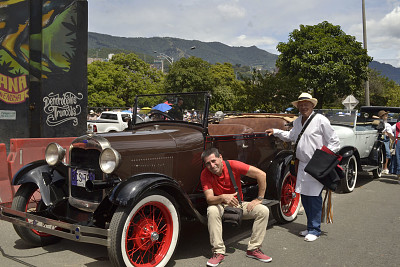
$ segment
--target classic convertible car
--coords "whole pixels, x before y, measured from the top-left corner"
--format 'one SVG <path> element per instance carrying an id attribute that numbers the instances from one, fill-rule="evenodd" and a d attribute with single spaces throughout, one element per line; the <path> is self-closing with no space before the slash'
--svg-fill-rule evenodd
<path id="1" fill-rule="evenodd" d="M 345 179 L 341 179 L 341 187 L 342 191 L 347 193 L 353 191 L 356 185 L 358 174 L 361 171 L 372 172 L 374 178 L 380 178 L 382 173 L 385 152 L 385 148 L 382 141 L 382 137 L 381 133 L 383 129 L 383 125 L 376 115 L 378 111 L 373 107 L 362 107 L 359 114 L 357 110 L 316 110 L 316 112 L 322 113 L 329 119 L 339 138 L 341 147 L 338 153 L 345 156 L 342 162 L 345 173 Z"/>
<path id="2" fill-rule="evenodd" d="M 33 246 L 41 246 L 53 243 L 62 238 L 107 246 L 112 266 L 163 266 L 169 261 L 177 246 L 182 219 L 198 220 L 206 224 L 206 201 L 200 185 L 200 174 L 203 168 L 201 154 L 207 147 L 217 147 L 225 159 L 236 159 L 258 167 L 267 172 L 267 190 L 263 204 L 271 207 L 272 213 L 277 221 L 282 223 L 294 221 L 300 207 L 300 196 L 294 192 L 295 177 L 289 175 L 288 166 L 292 154 L 291 145 L 264 133 L 265 129 L 274 128 L 287 129 L 287 123 L 294 118 L 270 114 L 249 114 L 225 119 L 214 124 L 209 124 L 210 95 L 206 92 L 156 95 L 142 95 L 136 97 L 135 112 L 141 112 L 142 107 L 154 107 L 161 103 L 176 103 L 180 97 L 184 100 L 183 120 L 177 120 L 168 113 L 169 106 L 164 106 L 164 110 L 152 110 L 145 121 L 131 123 L 125 132 L 97 134 L 90 132 L 76 139 L 71 143 L 68 156 L 60 145 L 53 143 L 48 145 L 44 160 L 31 163 L 20 170 L 13 179 L 13 185 L 21 185 L 15 195 L 11 208 L 1 207 L 0 219 L 12 222 L 20 238 Z M 244 177 L 242 186 L 245 200 L 255 199 L 258 191 L 256 180 Z"/>

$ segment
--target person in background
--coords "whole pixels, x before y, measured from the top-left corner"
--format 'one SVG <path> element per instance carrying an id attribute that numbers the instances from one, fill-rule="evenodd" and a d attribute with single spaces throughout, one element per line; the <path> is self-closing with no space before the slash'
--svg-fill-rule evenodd
<path id="1" fill-rule="evenodd" d="M 96 113 L 92 110 L 90 110 L 89 115 L 88 114 L 87 120 L 96 120 L 97 118 L 97 117 Z"/>
<path id="2" fill-rule="evenodd" d="M 224 260 L 225 256 L 225 246 L 222 237 L 222 217 L 225 205 L 240 207 L 237 195 L 239 193 L 243 200 L 243 195 L 241 185 L 241 174 L 256 179 L 258 184 L 258 197 L 249 202 L 242 201 L 243 219 L 254 219 L 251 238 L 248 244 L 246 256 L 264 262 L 271 262 L 272 258 L 264 254 L 260 249 L 265 235 L 268 222 L 269 210 L 262 202 L 266 189 L 266 173 L 257 168 L 235 160 L 229 160 L 234 178 L 238 187 L 238 193 L 234 188 L 226 164 L 217 148 L 211 148 L 204 151 L 201 156 L 202 160 L 204 161 L 205 167 L 201 174 L 201 182 L 208 206 L 207 210 L 208 226 L 213 255 L 207 262 L 207 266 L 216 266 Z"/>
<path id="3" fill-rule="evenodd" d="M 176 120 L 183 120 L 183 98 L 179 98 L 177 104 L 172 107 L 168 112 L 168 114 Z"/>
<path id="4" fill-rule="evenodd" d="M 321 193 L 324 186 L 320 182 L 304 171 L 304 169 L 312 157 L 316 149 L 321 149 L 323 144 L 332 151 L 337 152 L 340 148 L 340 144 L 339 139 L 327 118 L 321 114 L 317 114 L 312 119 L 298 142 L 296 152 L 296 158 L 299 160 L 295 192 L 301 194 L 301 199 L 307 218 L 307 229 L 298 233 L 305 237 L 305 241 L 313 242 L 320 236 L 321 232 L 322 198 Z M 300 115 L 293 123 L 293 128 L 289 131 L 285 131 L 278 129 L 267 129 L 266 133 L 276 136 L 284 141 L 291 142 L 296 141 L 306 122 L 314 112 L 313 110 L 317 103 L 317 99 L 312 97 L 309 93 L 303 93 L 299 96 L 297 101 L 292 102 L 293 106 L 299 109 Z"/>
<path id="5" fill-rule="evenodd" d="M 384 162 L 384 167 L 382 171 L 382 174 L 389 174 L 388 163 L 391 156 L 390 151 L 390 137 L 394 136 L 393 135 L 392 129 L 390 124 L 387 122 L 388 118 L 388 112 L 383 110 L 380 110 L 378 113 L 378 117 L 383 121 L 384 125 L 384 129 L 382 132 L 383 135 L 384 133 L 384 138 L 383 142 L 385 146 L 385 154 L 386 158 Z"/>
<path id="6" fill-rule="evenodd" d="M 392 141 L 394 142 L 395 146 L 395 154 L 392 158 L 390 172 L 392 174 L 396 174 L 397 176 L 398 183 L 400 183 L 400 141 L 399 143 L 400 137 L 400 117 L 399 117 L 396 124 L 392 125 L 392 133 L 393 131 L 394 135 L 392 135 Z"/>

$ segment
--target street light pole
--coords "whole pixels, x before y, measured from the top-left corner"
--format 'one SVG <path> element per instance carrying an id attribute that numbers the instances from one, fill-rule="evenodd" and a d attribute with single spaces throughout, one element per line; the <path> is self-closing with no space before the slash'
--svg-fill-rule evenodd
<path id="1" fill-rule="evenodd" d="M 365 50 L 367 51 L 367 40 L 366 29 L 366 25 L 365 6 L 365 0 L 362 0 L 362 11 L 363 29 L 363 45 Z M 367 79 L 365 81 L 365 105 L 368 106 L 370 105 L 369 86 L 369 83 L 368 76 Z M 368 66 L 367 67 L 368 69 Z"/>
<path id="2" fill-rule="evenodd" d="M 175 60 L 171 57 L 163 53 L 159 53 L 156 51 L 154 51 L 154 53 L 158 53 L 158 56 L 156 57 L 161 58 L 162 70 L 163 73 L 164 71 L 163 60 L 165 59 L 172 65 L 174 61 Z"/>

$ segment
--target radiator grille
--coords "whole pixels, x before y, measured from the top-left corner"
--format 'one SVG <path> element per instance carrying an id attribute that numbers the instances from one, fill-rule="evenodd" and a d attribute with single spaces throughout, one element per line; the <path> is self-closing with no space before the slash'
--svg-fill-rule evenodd
<path id="1" fill-rule="evenodd" d="M 100 151 L 95 149 L 90 149 L 73 148 L 71 151 L 71 165 L 70 178 L 71 192 L 71 196 L 77 199 L 93 202 L 101 202 L 103 198 L 103 191 L 88 192 L 84 187 L 76 186 L 76 173 L 78 169 L 86 170 L 90 172 L 89 173 L 90 179 L 99 180 L 103 180 L 103 174 L 100 168 L 99 163 Z"/>

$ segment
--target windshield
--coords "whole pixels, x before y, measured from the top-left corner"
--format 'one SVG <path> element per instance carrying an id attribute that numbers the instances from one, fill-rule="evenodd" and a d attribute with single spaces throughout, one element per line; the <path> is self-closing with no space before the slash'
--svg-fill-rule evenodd
<path id="1" fill-rule="evenodd" d="M 143 121 L 138 123 L 143 123 L 151 121 L 180 121 L 189 123 L 204 124 L 204 119 L 208 114 L 208 101 L 209 95 L 205 92 L 194 93 L 165 94 L 143 95 L 138 95 L 136 98 L 136 109 L 137 115 L 141 117 Z"/>
<path id="2" fill-rule="evenodd" d="M 350 110 L 330 109 L 320 109 L 318 110 L 313 110 L 316 112 L 322 114 L 329 119 L 331 124 L 334 125 L 344 125 L 353 127 L 355 122 L 356 122 L 357 111 L 355 110 Z"/>

